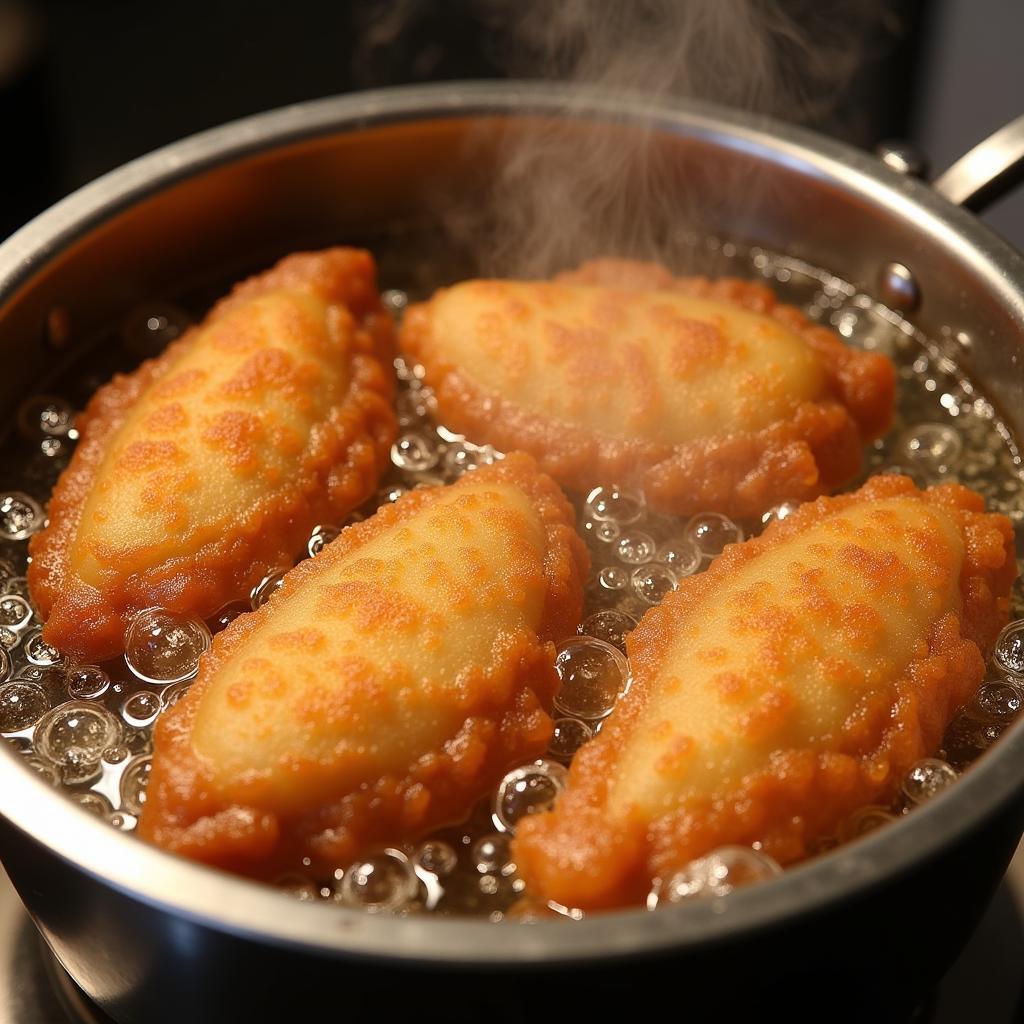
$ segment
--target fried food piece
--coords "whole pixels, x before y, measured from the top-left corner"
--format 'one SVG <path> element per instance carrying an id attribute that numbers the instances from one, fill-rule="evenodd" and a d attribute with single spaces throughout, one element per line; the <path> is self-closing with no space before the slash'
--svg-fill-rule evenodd
<path id="1" fill-rule="evenodd" d="M 394 431 L 391 319 L 379 303 L 372 257 L 363 250 L 341 248 L 287 257 L 269 271 L 239 285 L 209 313 L 204 322 L 130 375 L 119 375 L 96 393 L 77 423 L 82 439 L 49 504 L 49 526 L 32 540 L 28 579 L 33 599 L 45 620 L 44 638 L 76 659 L 98 660 L 120 654 L 132 616 L 156 604 L 186 615 L 208 616 L 225 603 L 245 596 L 271 569 L 291 564 L 317 522 L 340 520 L 372 493 L 387 462 Z"/>
<path id="2" fill-rule="evenodd" d="M 567 789 L 551 812 L 525 820 L 512 850 L 530 891 L 567 905 L 595 908 L 640 902 L 656 876 L 665 879 L 689 861 L 725 844 L 754 844 L 783 864 L 797 860 L 856 808 L 893 797 L 908 767 L 938 749 L 945 727 L 982 681 L 986 655 L 1007 618 L 1009 589 L 1016 574 L 1011 523 L 1002 515 L 986 514 L 980 496 L 956 484 L 919 491 L 905 477 L 880 476 L 853 494 L 819 499 L 745 544 L 730 546 L 701 576 L 691 577 L 645 616 L 627 641 L 634 683 L 597 736 L 576 756 Z"/>
<path id="3" fill-rule="evenodd" d="M 640 486 L 652 507 L 679 515 L 714 509 L 738 517 L 756 516 L 785 499 L 805 500 L 848 484 L 860 471 L 863 443 L 884 433 L 891 419 L 895 389 L 894 367 L 884 356 L 846 348 L 831 331 L 811 323 L 794 307 L 780 305 L 767 287 L 733 279 L 676 278 L 656 264 L 601 260 L 549 282 L 467 281 L 437 292 L 430 301 L 409 309 L 399 338 L 402 349 L 423 365 L 443 422 L 478 442 L 527 450 L 565 487 L 582 492 L 601 482 Z"/>
<path id="4" fill-rule="evenodd" d="M 416 490 L 345 531 L 318 556 L 289 572 L 279 592 L 255 613 L 242 616 L 216 637 L 187 696 L 157 722 L 152 773 L 139 832 L 155 843 L 198 860 L 265 878 L 310 858 L 315 869 L 333 870 L 377 842 L 399 842 L 463 817 L 510 765 L 542 753 L 553 729 L 546 710 L 556 686 L 553 642 L 576 632 L 588 557 L 573 527 L 573 512 L 555 484 L 525 455 L 511 455 L 500 463 L 476 471 L 450 487 Z"/>

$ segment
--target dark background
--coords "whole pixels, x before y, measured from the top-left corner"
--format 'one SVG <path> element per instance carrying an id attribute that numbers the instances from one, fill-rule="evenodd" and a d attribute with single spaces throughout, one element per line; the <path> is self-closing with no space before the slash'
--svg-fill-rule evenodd
<path id="1" fill-rule="evenodd" d="M 261 110 L 359 88 L 442 79 L 507 76 L 514 47 L 500 21 L 485 23 L 476 0 L 183 0 L 161 4 L 125 0 L 0 0 L 0 238 L 61 196 L 123 162 L 190 133 Z M 891 136 L 914 141 L 940 170 L 980 139 L 1024 111 L 1024 0 L 876 0 L 879 26 L 865 41 L 862 66 L 831 112 L 814 125 L 865 148 Z M 1014 243 L 1024 247 L 1024 195 L 1001 202 L 987 218 Z M 387 44 L 369 45 L 370 34 L 384 25 Z M 801 16 L 800 0 L 777 0 Z M 543 74 L 521 60 L 516 71 Z M 833 17 L 842 26 L 843 2 Z"/>

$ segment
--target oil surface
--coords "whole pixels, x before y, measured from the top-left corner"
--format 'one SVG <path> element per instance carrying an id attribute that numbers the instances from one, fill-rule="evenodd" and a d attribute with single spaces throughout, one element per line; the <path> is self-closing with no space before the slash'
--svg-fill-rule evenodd
<path id="1" fill-rule="evenodd" d="M 131 832 L 145 798 L 153 721 L 185 691 L 211 635 L 249 608 L 271 600 L 286 566 L 265 580 L 247 602 L 227 607 L 205 624 L 142 613 L 131 627 L 126 657 L 100 666 L 71 665 L 42 639 L 24 581 L 28 537 L 43 525 L 49 493 L 75 445 L 74 413 L 107 378 L 158 352 L 219 294 L 220 286 L 133 309 L 112 332 L 81 348 L 24 402 L 0 458 L 7 469 L 0 502 L 0 733 L 23 755 L 24 763 L 112 827 Z M 597 479 L 591 492 L 574 498 L 580 530 L 593 559 L 581 632 L 559 644 L 555 736 L 545 759 L 513 768 L 463 825 L 445 829 L 415 845 L 380 850 L 357 864 L 338 866 L 332 877 L 311 877 L 300 864 L 277 884 L 297 898 L 398 913 L 427 912 L 527 919 L 554 914 L 579 919 L 579 910 L 532 902 L 509 856 L 509 840 L 522 816 L 549 807 L 564 784 L 566 769 L 578 747 L 598 730 L 629 682 L 623 639 L 646 609 L 657 603 L 686 575 L 702 571 L 726 544 L 759 533 L 772 517 L 785 516 L 794 507 L 786 502 L 755 522 L 734 522 L 712 509 L 686 520 L 652 514 L 638 495 Z M 695 236 L 684 271 L 767 280 L 781 298 L 837 331 L 849 345 L 885 352 L 899 369 L 898 408 L 891 431 L 867 452 L 865 475 L 902 471 L 924 486 L 956 479 L 982 493 L 990 510 L 1007 514 L 1024 540 L 1021 456 L 1015 439 L 982 389 L 966 376 L 935 339 L 924 338 L 910 323 L 830 273 L 780 255 Z M 954 782 L 1008 727 L 1024 702 L 1024 592 L 1018 580 L 1012 596 L 1012 622 L 999 641 L 985 684 L 951 724 L 938 756 L 915 765 L 892 807 L 865 807 L 822 843 L 822 851 L 894 820 Z M 444 428 L 419 368 L 397 360 L 399 436 L 392 450 L 392 466 L 377 495 L 351 518 L 362 518 L 413 487 L 440 486 L 502 455 Z M 778 873 L 778 866 L 754 849 L 725 848 L 656 883 L 647 905 L 715 896 Z M 420 243 L 395 239 L 378 250 L 385 301 L 399 317 L 408 301 L 428 295 L 445 278 L 407 253 L 429 251 Z M 313 558 L 347 523 L 322 523 L 300 556 Z M 465 276 L 448 263 L 449 280 Z"/>

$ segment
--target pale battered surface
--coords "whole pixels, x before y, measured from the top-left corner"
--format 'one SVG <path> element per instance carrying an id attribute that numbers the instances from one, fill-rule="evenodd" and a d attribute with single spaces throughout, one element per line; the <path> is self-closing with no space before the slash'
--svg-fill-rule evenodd
<path id="1" fill-rule="evenodd" d="M 203 323 L 130 375 L 116 377 L 96 394 L 77 423 L 82 437 L 71 463 L 59 480 L 49 507 L 50 526 L 32 541 L 29 584 L 45 623 L 46 640 L 77 659 L 98 660 L 123 651 L 123 634 L 135 611 L 158 604 L 184 615 L 209 616 L 227 601 L 243 598 L 272 568 L 291 563 L 316 523 L 337 521 L 372 493 L 387 460 L 396 425 L 391 407 L 391 322 L 378 301 L 372 257 L 362 250 L 338 249 L 290 256 L 268 272 L 242 284 L 212 310 Z"/>
<path id="2" fill-rule="evenodd" d="M 253 874 L 300 867 L 303 856 L 328 869 L 342 866 L 375 841 L 399 842 L 463 817 L 509 766 L 543 753 L 552 727 L 547 712 L 557 681 L 552 643 L 576 632 L 588 562 L 568 505 L 555 484 L 526 456 L 512 455 L 499 464 L 475 471 L 449 487 L 417 490 L 348 529 L 316 557 L 293 570 L 268 605 L 233 622 L 214 642 L 188 695 L 158 721 L 152 775 L 140 827 L 142 836 L 197 859 Z"/>
<path id="3" fill-rule="evenodd" d="M 658 265 L 602 259 L 549 282 L 478 280 L 453 285 L 408 311 L 401 333 L 401 347 L 424 367 L 443 421 L 476 441 L 528 450 L 566 487 L 583 491 L 601 482 L 641 486 L 653 506 L 680 515 L 713 509 L 737 516 L 756 515 L 783 499 L 806 499 L 848 483 L 860 469 L 862 444 L 887 429 L 894 401 L 894 370 L 885 357 L 846 348 L 830 331 L 810 323 L 797 309 L 779 305 L 767 287 L 729 279 L 675 278 Z"/>
<path id="4" fill-rule="evenodd" d="M 801 858 L 858 806 L 890 799 L 912 763 L 935 752 L 956 709 L 970 698 L 983 678 L 984 660 L 1008 614 L 1008 590 L 1016 574 L 1011 523 L 1003 516 L 984 513 L 980 497 L 955 484 L 920 492 L 905 477 L 875 477 L 855 494 L 816 501 L 746 544 L 730 546 L 705 574 L 688 579 L 658 607 L 649 611 L 627 641 L 634 683 L 599 734 L 573 761 L 569 787 L 552 812 L 525 820 L 515 843 L 515 858 L 532 892 L 572 906 L 597 907 L 640 901 L 656 876 L 666 877 L 688 861 L 724 844 L 757 844 L 783 864 Z"/>

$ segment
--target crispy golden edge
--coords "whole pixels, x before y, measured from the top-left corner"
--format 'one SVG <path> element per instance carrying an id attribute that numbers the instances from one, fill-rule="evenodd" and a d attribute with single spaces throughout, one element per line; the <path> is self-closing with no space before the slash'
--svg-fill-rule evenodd
<path id="1" fill-rule="evenodd" d="M 522 824 L 512 852 L 531 892 L 570 905 L 597 908 L 641 902 L 655 877 L 665 877 L 688 861 L 724 844 L 759 844 L 782 864 L 804 858 L 857 807 L 892 799 L 905 772 L 920 758 L 934 754 L 955 711 L 969 699 L 983 678 L 984 661 L 1008 616 L 1008 592 L 1017 572 L 1012 525 L 1005 516 L 985 513 L 981 497 L 960 485 L 943 485 L 921 493 L 906 477 L 873 477 L 857 493 L 819 500 L 769 528 L 761 537 L 728 548 L 706 573 L 688 579 L 658 607 L 650 610 L 627 641 L 634 684 L 595 740 L 584 747 L 573 763 L 568 787 L 552 812 L 532 817 Z M 886 697 L 892 715 L 877 714 L 874 721 L 889 723 L 855 754 L 804 749 L 780 750 L 762 769 L 747 776 L 735 791 L 716 793 L 713 800 L 686 799 L 654 820 L 609 821 L 604 808 L 619 755 L 642 718 L 674 636 L 675 621 L 684 608 L 715 600 L 716 591 L 742 566 L 828 516 L 860 503 L 901 495 L 914 496 L 955 516 L 965 541 L 965 556 L 960 575 L 961 613 L 940 618 L 927 638 L 927 652 L 913 661 Z"/>
<path id="2" fill-rule="evenodd" d="M 466 816 L 474 802 L 496 783 L 509 766 L 542 754 L 550 738 L 552 725 L 547 710 L 558 682 L 554 667 L 554 642 L 574 633 L 582 612 L 583 584 L 590 564 L 586 549 L 573 528 L 573 510 L 558 488 L 527 455 L 513 454 L 497 464 L 475 471 L 466 484 L 492 481 L 513 484 L 526 494 L 544 526 L 546 542 L 543 570 L 547 586 L 543 614 L 535 636 L 514 638 L 502 648 L 498 662 L 481 668 L 488 681 L 476 706 L 469 707 L 462 730 L 439 749 L 413 756 L 404 776 L 368 779 L 358 791 L 336 793 L 316 810 L 303 809 L 287 820 L 254 804 L 242 806 L 223 800 L 207 766 L 192 750 L 191 735 L 199 705 L 224 663 L 252 637 L 272 624 L 278 603 L 303 586 L 314 586 L 337 562 L 446 497 L 449 488 L 419 489 L 347 529 L 316 558 L 302 563 L 286 576 L 280 594 L 253 614 L 243 615 L 216 637 L 187 696 L 158 720 L 155 732 L 153 767 L 138 834 L 158 845 L 201 861 L 256 876 L 269 878 L 309 857 L 315 870 L 331 870 L 357 856 L 375 843 L 404 841 Z M 512 700 L 501 706 L 488 706 L 487 692 L 503 692 L 510 676 Z"/>
<path id="3" fill-rule="evenodd" d="M 241 283 L 209 312 L 204 322 L 129 375 L 117 375 L 94 395 L 77 422 L 81 437 L 73 458 L 56 485 L 48 508 L 49 526 L 31 540 L 28 580 L 32 598 L 45 621 L 45 639 L 76 659 L 99 660 L 119 654 L 133 614 L 156 604 L 184 615 L 209 616 L 226 602 L 245 597 L 269 571 L 292 561 L 315 524 L 341 519 L 371 494 L 387 464 L 396 426 L 392 405 L 394 382 L 390 367 L 393 350 L 393 323 L 379 301 L 373 257 L 363 250 L 338 248 L 317 253 L 292 254 L 267 272 Z M 136 575 L 111 582 L 99 592 L 76 577 L 68 562 L 83 510 L 104 459 L 107 446 L 142 395 L 172 369 L 178 355 L 194 343 L 201 331 L 237 306 L 281 288 L 303 291 L 350 310 L 356 320 L 351 352 L 351 381 L 344 399 L 331 409 L 323 428 L 305 449 L 295 474 L 254 505 L 242 511 L 222 538 L 195 551 L 184 551 Z"/>
<path id="4" fill-rule="evenodd" d="M 531 453 L 563 486 L 581 493 L 597 483 L 619 482 L 642 487 L 652 507 L 673 514 L 690 514 L 711 508 L 738 517 L 754 517 L 782 500 L 806 500 L 847 485 L 860 472 L 863 444 L 887 431 L 895 400 L 895 370 L 886 356 L 847 348 L 831 331 L 812 323 L 796 308 L 778 303 L 774 293 L 764 285 L 734 279 L 676 278 L 659 264 L 598 259 L 557 277 L 557 281 L 625 289 L 669 290 L 730 303 L 776 319 L 799 336 L 820 356 L 828 389 L 817 401 L 801 403 L 790 418 L 756 431 L 711 437 L 678 447 L 600 435 L 529 412 L 472 381 L 443 355 L 432 334 L 431 301 L 409 308 L 399 338 L 401 349 L 425 367 L 426 381 L 435 391 L 440 415 L 447 424 L 476 441 L 490 443 L 501 450 L 514 447 Z"/>

